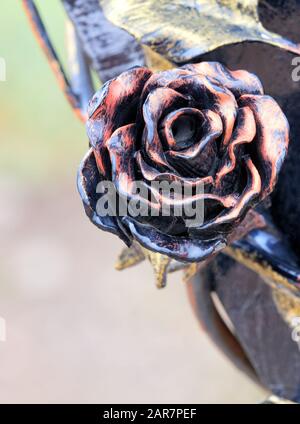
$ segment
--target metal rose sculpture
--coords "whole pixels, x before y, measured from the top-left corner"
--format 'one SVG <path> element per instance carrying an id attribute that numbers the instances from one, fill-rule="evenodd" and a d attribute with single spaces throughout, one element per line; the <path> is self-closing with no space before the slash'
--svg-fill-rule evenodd
<path id="1" fill-rule="evenodd" d="M 82 163 L 79 172 L 78 185 L 88 216 L 101 229 L 117 234 L 129 245 L 134 239 L 146 248 L 169 256 L 181 261 L 201 261 L 225 247 L 234 229 L 241 223 L 247 212 L 272 192 L 280 169 L 287 152 L 289 137 L 289 127 L 285 116 L 273 98 L 265 95 L 259 79 L 247 71 L 230 71 L 218 62 L 204 62 L 155 73 L 144 67 L 135 67 L 110 80 L 95 94 L 90 103 L 87 127 L 91 148 Z M 112 181 L 118 197 L 145 203 L 159 213 L 154 216 L 148 214 L 136 216 L 130 213 L 101 216 L 97 211 L 97 201 L 102 194 L 96 189 L 100 181 Z M 153 186 L 153 182 L 180 183 L 191 188 L 189 195 L 182 198 L 182 203 L 193 205 L 200 201 L 204 204 L 204 221 L 196 225 L 187 225 L 185 216 L 177 216 L 174 211 L 179 199 L 175 197 L 167 197 Z M 142 197 L 135 189 L 133 183 L 138 180 L 147 188 L 147 197 Z M 165 204 L 171 207 L 169 216 L 164 216 L 161 212 Z"/>

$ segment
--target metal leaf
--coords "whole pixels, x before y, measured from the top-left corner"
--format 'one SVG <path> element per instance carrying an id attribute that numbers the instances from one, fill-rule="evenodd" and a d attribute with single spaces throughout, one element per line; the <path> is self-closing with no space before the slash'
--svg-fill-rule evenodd
<path id="1" fill-rule="evenodd" d="M 143 44 L 148 46 L 168 59 L 176 63 L 184 63 L 221 46 L 246 41 L 253 41 L 267 43 L 300 55 L 300 45 L 286 39 L 265 29 L 260 22 L 257 8 L 258 0 L 160 0 L 99 0 L 105 14 L 114 24 L 123 28 L 133 35 Z"/>
<path id="2" fill-rule="evenodd" d="M 149 261 L 151 263 L 155 278 L 157 288 L 162 288 L 166 286 L 167 281 L 168 267 L 172 259 L 170 257 L 163 255 L 159 253 L 153 252 L 144 248 L 142 248 L 143 252 L 144 252 L 145 256 Z"/>
<path id="3" fill-rule="evenodd" d="M 115 266 L 115 270 L 123 270 L 136 265 L 145 260 L 149 261 L 152 267 L 155 278 L 156 286 L 159 288 L 164 288 L 167 282 L 167 275 L 176 271 L 185 270 L 187 273 L 184 275 L 188 276 L 191 274 L 187 271 L 196 269 L 195 264 L 182 263 L 168 257 L 159 253 L 156 253 L 146 249 L 136 242 L 133 242 L 131 246 L 123 249 L 117 259 Z M 197 268 L 198 270 L 198 263 Z"/>
<path id="4" fill-rule="evenodd" d="M 130 247 L 126 247 L 122 249 L 121 253 L 119 255 L 115 264 L 115 269 L 119 271 L 123 270 L 136 265 L 145 260 L 146 258 L 141 246 L 137 243 L 133 243 Z"/>

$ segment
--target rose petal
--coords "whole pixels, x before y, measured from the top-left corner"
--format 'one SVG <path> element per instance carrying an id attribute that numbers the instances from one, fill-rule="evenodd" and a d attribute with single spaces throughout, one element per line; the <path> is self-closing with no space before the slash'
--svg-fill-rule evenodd
<path id="1" fill-rule="evenodd" d="M 181 231 L 184 227 L 183 221 L 181 217 L 176 217 L 171 214 L 163 217 L 163 221 L 160 216 L 162 205 L 161 200 L 158 193 L 154 193 L 152 188 L 142 180 L 136 181 L 135 174 L 134 142 L 136 135 L 136 127 L 133 123 L 115 130 L 107 144 L 108 149 L 112 164 L 112 180 L 118 193 L 125 202 L 126 207 L 125 214 L 130 216 L 130 202 L 134 202 L 135 206 L 138 204 L 140 214 L 134 217 L 137 221 L 150 222 L 151 226 L 160 229 L 162 228 L 169 232 L 173 231 L 180 227 Z M 145 189 L 142 195 L 139 191 L 140 187 Z M 151 213 L 155 210 L 155 215 Z"/>
<path id="2" fill-rule="evenodd" d="M 261 191 L 261 178 L 257 170 L 249 156 L 245 160 L 247 168 L 248 176 L 248 180 L 247 185 L 242 193 L 239 198 L 235 206 L 228 211 L 223 211 L 219 216 L 214 219 L 210 221 L 205 223 L 198 228 L 191 228 L 190 230 L 191 234 L 197 233 L 200 234 L 205 231 L 210 230 L 217 230 L 217 228 L 222 226 L 226 224 L 230 224 L 239 222 L 244 216 L 248 209 L 253 206 L 253 201 L 258 198 Z"/>
<path id="3" fill-rule="evenodd" d="M 216 141 L 222 136 L 222 130 L 223 126 L 222 121 L 219 115 L 211 111 L 203 110 L 202 113 L 204 117 L 204 121 L 202 129 L 202 138 L 200 133 L 200 139 L 191 146 L 179 151 L 171 150 L 167 151 L 165 154 L 168 161 L 178 172 L 186 177 L 197 177 L 202 178 L 207 175 L 211 175 L 216 165 L 216 160 L 220 143 Z"/>
<path id="4" fill-rule="evenodd" d="M 165 88 L 159 88 L 151 92 L 150 92 L 143 106 L 143 116 L 145 124 L 145 127 L 143 135 L 143 146 L 149 158 L 158 166 L 169 168 L 170 167 L 166 159 L 158 132 L 158 123 L 161 117 L 173 108 L 179 108 L 187 105 L 188 99 L 181 94 L 171 89 Z"/>
<path id="5" fill-rule="evenodd" d="M 148 198 L 140 196 L 140 194 L 136 192 L 137 184 L 135 173 L 135 150 L 136 128 L 136 124 L 129 124 L 129 125 L 118 128 L 111 136 L 107 143 L 107 147 L 111 161 L 112 179 L 118 193 L 128 201 L 134 200 L 142 202 L 149 210 L 152 209 L 159 210 L 160 206 L 158 202 L 149 201 Z M 145 192 L 151 191 L 144 181 L 137 181 L 145 188 Z"/>
<path id="6" fill-rule="evenodd" d="M 160 72 L 155 78 L 153 75 L 145 86 L 143 94 L 152 88 L 152 86 L 159 87 L 168 87 L 186 96 L 190 96 L 195 103 L 197 104 L 193 106 L 202 109 L 209 109 L 220 115 L 222 120 L 224 129 L 223 142 L 225 146 L 229 143 L 231 136 L 236 116 L 237 104 L 234 96 L 226 87 L 222 87 L 211 79 L 210 78 L 200 74 L 195 74 L 189 71 L 188 70 L 177 70 Z M 176 79 L 174 73 L 178 75 Z"/>
<path id="7" fill-rule="evenodd" d="M 91 148 L 85 156 L 81 163 L 78 171 L 77 184 L 78 190 L 83 202 L 86 213 L 89 218 L 96 226 L 105 231 L 107 231 L 119 236 L 128 246 L 130 243 L 130 237 L 127 235 L 117 217 L 108 215 L 104 216 L 99 216 L 96 211 L 96 206 L 99 195 L 97 192 L 97 184 L 104 179 L 99 173 L 95 159 L 93 150 Z"/>
<path id="8" fill-rule="evenodd" d="M 220 203 L 226 208 L 233 207 L 237 200 L 232 196 L 220 196 L 213 193 L 198 193 L 192 196 L 181 198 L 172 197 L 160 192 L 155 186 L 145 184 L 144 187 L 151 196 L 151 200 L 149 200 L 149 196 L 143 197 L 136 192 L 134 165 L 134 140 L 136 136 L 136 129 L 134 123 L 120 128 L 115 131 L 109 140 L 107 144 L 112 166 L 112 180 L 119 194 L 129 200 L 141 201 L 147 208 L 149 217 L 151 210 L 161 211 L 164 206 L 174 207 L 179 206 L 184 207 L 200 201 L 204 201 L 210 199 Z M 140 184 L 144 184 L 142 180 Z"/>
<path id="9" fill-rule="evenodd" d="M 233 133 L 232 138 L 228 147 L 224 154 L 220 168 L 216 175 L 216 186 L 219 186 L 221 181 L 224 177 L 226 175 L 234 170 L 236 166 L 236 158 L 235 151 L 238 145 L 252 142 L 256 134 L 256 125 L 253 113 L 249 107 L 243 107 L 238 110 L 237 121 L 236 127 Z"/>
<path id="10" fill-rule="evenodd" d="M 223 128 L 222 121 L 219 115 L 212 111 L 208 110 L 202 110 L 201 114 L 204 118 L 204 127 L 203 132 L 205 135 L 196 143 L 192 146 L 182 150 L 178 151 L 173 151 L 171 150 L 166 153 L 167 157 L 182 159 L 190 159 L 194 158 L 200 154 L 205 148 L 209 144 L 217 139 L 222 133 Z"/>
<path id="11" fill-rule="evenodd" d="M 109 81 L 94 95 L 89 105 L 89 119 L 87 123 L 87 130 L 91 145 L 93 145 L 98 167 L 100 171 L 104 176 L 108 176 L 108 168 L 105 160 L 106 156 L 105 152 L 106 148 L 105 143 L 115 129 L 135 121 L 135 115 L 137 111 L 137 105 L 145 83 L 152 73 L 149 69 L 141 67 L 137 67 L 124 72 L 116 78 Z"/>
<path id="12" fill-rule="evenodd" d="M 124 224 L 129 227 L 131 233 L 136 240 L 147 249 L 169 256 L 180 261 L 195 262 L 204 260 L 215 253 L 226 247 L 226 238 L 221 235 L 215 238 L 203 241 L 198 239 L 175 236 L 169 235 L 157 230 L 150 226 L 141 224 L 134 221 L 128 217 L 124 217 L 123 220 Z"/>
<path id="13" fill-rule="evenodd" d="M 185 92 L 186 88 L 196 100 L 199 101 L 202 108 L 208 109 L 220 115 L 223 125 L 223 145 L 226 146 L 229 142 L 231 138 L 237 112 L 237 104 L 235 98 L 231 92 L 224 87 L 217 86 L 211 79 L 198 75 L 196 76 L 190 76 L 185 78 L 186 83 L 189 83 L 187 87 L 183 87 Z"/>
<path id="14" fill-rule="evenodd" d="M 115 131 L 107 142 L 107 147 L 111 161 L 112 179 L 117 191 L 120 195 L 125 197 L 129 200 L 138 196 L 134 194 L 134 185 L 136 180 L 135 173 L 135 150 L 136 128 L 136 124 L 130 124 L 119 128 Z"/>
<path id="15" fill-rule="evenodd" d="M 289 138 L 289 125 L 287 120 L 280 107 L 272 97 L 268 96 L 260 96 L 244 95 L 240 97 L 239 104 L 242 106 L 248 106 L 252 111 L 255 118 L 257 130 L 257 135 L 255 141 L 255 156 L 254 160 L 262 177 L 262 187 L 261 200 L 269 194 L 271 193 L 276 183 L 278 175 L 288 150 Z"/>
<path id="16" fill-rule="evenodd" d="M 182 76 L 192 75 L 190 71 L 179 68 L 176 68 L 168 70 L 154 73 L 147 81 L 144 87 L 141 98 L 141 102 L 142 106 L 148 96 L 150 92 L 158 88 L 165 87 L 169 87 L 169 84 L 175 81 Z"/>
<path id="17" fill-rule="evenodd" d="M 134 169 L 135 165 L 134 156 L 134 141 L 136 134 L 136 128 L 134 123 L 120 128 L 115 131 L 107 143 L 107 147 L 110 155 L 112 170 L 112 180 L 119 194 L 125 197 L 129 200 L 138 200 L 144 203 L 150 209 L 160 210 L 163 205 L 168 205 L 172 206 L 181 205 L 188 205 L 194 202 L 210 199 L 217 201 L 227 208 L 235 205 L 235 198 L 232 196 L 221 196 L 210 193 L 198 193 L 190 197 L 177 199 L 163 194 L 153 186 L 149 185 L 144 185 L 151 195 L 151 201 L 135 193 L 135 174 Z M 144 184 L 143 180 L 138 182 Z"/>
<path id="18" fill-rule="evenodd" d="M 109 154 L 111 162 L 112 174 L 112 180 L 116 185 L 119 190 L 119 185 L 126 184 L 127 185 L 135 180 L 134 167 L 135 140 L 136 136 L 136 124 L 130 124 L 117 129 L 108 140 L 106 144 Z"/>
<path id="19" fill-rule="evenodd" d="M 237 201 L 236 197 L 231 195 L 223 196 L 217 195 L 213 193 L 198 192 L 192 196 L 186 197 L 183 196 L 178 199 L 175 197 L 167 196 L 160 192 L 155 185 L 148 185 L 149 192 L 152 194 L 152 199 L 155 199 L 158 204 L 162 205 L 169 205 L 173 207 L 177 205 L 183 206 L 191 204 L 195 202 L 204 201 L 209 199 L 221 204 L 226 208 L 233 207 Z M 202 186 L 204 189 L 204 185 L 210 184 L 213 182 L 211 175 L 203 178 L 184 178 L 172 173 L 160 173 L 146 163 L 143 159 L 140 154 L 137 154 L 137 160 L 143 175 L 146 175 L 147 179 L 150 183 L 154 181 L 167 181 L 170 183 L 174 182 L 179 184 L 181 188 L 187 186 L 191 186 L 196 188 Z M 177 193 L 181 195 L 181 189 Z"/>
<path id="20" fill-rule="evenodd" d="M 161 205 L 180 206 L 188 206 L 196 202 L 205 202 L 205 200 L 212 200 L 223 205 L 226 208 L 234 207 L 238 201 L 234 195 L 221 196 L 213 193 L 198 192 L 197 194 L 190 196 L 181 196 L 181 192 L 178 191 L 179 196 L 178 198 L 165 195 L 158 190 L 153 186 L 149 186 L 149 189 L 153 196 Z"/>
<path id="21" fill-rule="evenodd" d="M 168 149 L 176 151 L 180 151 L 185 150 L 190 147 L 190 143 L 194 144 L 195 140 L 192 138 L 197 137 L 197 133 L 199 134 L 201 133 L 201 129 L 204 123 L 205 118 L 202 112 L 197 109 L 193 108 L 185 107 L 187 108 L 180 108 L 167 114 L 162 123 L 160 129 L 160 135 L 162 135 L 165 142 L 166 142 Z M 189 139 L 183 140 L 184 143 L 188 143 L 188 146 L 182 146 L 183 143 L 179 144 L 177 139 L 174 135 L 174 125 L 181 119 L 180 123 L 184 123 L 186 116 L 194 120 L 194 124 L 196 124 L 195 133 Z"/>
<path id="22" fill-rule="evenodd" d="M 146 163 L 142 156 L 140 150 L 136 155 L 137 163 L 142 174 L 144 178 L 148 181 L 164 181 L 175 182 L 192 186 L 192 187 L 196 187 L 203 184 L 212 184 L 213 180 L 212 176 L 209 176 L 201 178 L 185 178 L 179 175 L 172 172 L 160 172 L 155 168 Z"/>
<path id="23" fill-rule="evenodd" d="M 257 76 L 249 72 L 244 70 L 240 70 L 232 71 L 227 68 L 219 62 L 200 62 L 202 63 L 185 65 L 181 68 L 188 70 L 208 76 L 215 79 L 217 81 L 223 86 L 230 90 L 237 98 L 244 94 L 264 95 L 262 84 Z"/>

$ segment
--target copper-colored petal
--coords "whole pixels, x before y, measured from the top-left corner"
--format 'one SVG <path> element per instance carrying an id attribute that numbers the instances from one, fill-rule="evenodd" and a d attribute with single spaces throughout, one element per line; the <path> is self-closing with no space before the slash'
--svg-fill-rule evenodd
<path id="1" fill-rule="evenodd" d="M 152 202 L 147 199 L 142 197 L 135 192 L 136 187 L 135 182 L 136 182 L 135 169 L 135 150 L 136 128 L 136 124 L 129 124 L 129 125 L 119 128 L 115 131 L 107 142 L 107 147 L 111 161 L 112 179 L 118 193 L 128 200 L 137 200 L 142 202 L 149 208 L 159 210 L 160 206 L 157 202 Z M 145 184 L 142 180 L 140 184 Z M 148 191 L 150 189 L 146 187 Z"/>
<path id="2" fill-rule="evenodd" d="M 119 182 L 120 176 L 122 176 L 123 182 L 125 177 L 128 181 L 135 181 L 134 168 L 135 138 L 136 136 L 136 124 L 130 124 L 117 129 L 107 141 L 106 145 L 108 150 L 111 162 L 112 174 L 112 180 L 114 183 Z"/>
<path id="3" fill-rule="evenodd" d="M 154 186 L 148 185 L 149 192 L 152 194 L 152 199 L 155 199 L 160 206 L 167 205 L 173 207 L 177 205 L 184 206 L 197 202 L 208 200 L 212 200 L 223 205 L 224 207 L 229 208 L 235 206 L 237 201 L 236 197 L 231 195 L 223 196 L 217 195 L 213 193 L 198 193 L 189 197 L 179 196 L 179 198 L 166 196 L 162 193 Z M 185 186 L 190 186 L 195 187 L 204 186 L 213 182 L 212 176 L 208 176 L 203 178 L 184 178 L 172 173 L 160 173 L 153 168 L 146 164 L 140 154 L 137 154 L 137 160 L 143 175 L 147 177 L 148 181 L 162 181 L 164 180 L 177 183 L 184 187 Z"/>
<path id="4" fill-rule="evenodd" d="M 191 107 L 187 107 L 183 108 L 180 108 L 173 111 L 166 115 L 161 125 L 160 129 L 160 133 L 163 137 L 167 145 L 168 149 L 176 151 L 180 151 L 185 150 L 191 146 L 182 147 L 175 136 L 173 128 L 177 121 L 181 118 L 186 119 L 184 118 L 189 117 L 194 120 L 195 125 L 196 125 L 194 137 L 200 132 L 205 120 L 203 113 L 199 110 Z M 194 142 L 193 138 L 190 142 Z M 189 140 L 184 141 L 187 143 Z"/>
<path id="5" fill-rule="evenodd" d="M 142 246 L 152 251 L 167 255 L 180 261 L 195 262 L 204 260 L 215 253 L 226 247 L 226 237 L 222 235 L 218 235 L 217 237 L 205 240 L 189 237 L 183 237 L 173 236 L 162 232 L 148 225 L 141 224 L 128 217 L 124 217 L 123 220 L 124 224 L 129 228 L 132 235 Z"/>
<path id="6" fill-rule="evenodd" d="M 106 154 L 105 153 L 106 148 L 105 143 L 112 134 L 114 130 L 129 123 L 134 123 L 137 109 L 137 105 L 145 83 L 152 74 L 149 69 L 141 67 L 137 67 L 124 72 L 117 77 L 105 83 L 99 91 L 95 94 L 90 102 L 88 113 L 89 117 L 87 124 L 87 130 L 91 145 L 94 149 L 95 154 L 99 170 L 105 176 L 107 176 L 107 165 L 105 161 Z"/>
<path id="7" fill-rule="evenodd" d="M 129 199 L 135 199 L 141 201 L 151 209 L 160 210 L 163 205 L 174 206 L 178 205 L 183 206 L 208 199 L 214 200 L 220 203 L 226 208 L 233 207 L 236 202 L 235 196 L 221 196 L 210 193 L 198 193 L 192 196 L 184 198 L 179 198 L 167 196 L 162 193 L 153 186 L 149 185 L 146 186 L 154 201 L 150 201 L 135 193 L 134 186 L 135 179 L 134 164 L 134 142 L 136 135 L 136 126 L 131 124 L 120 128 L 115 131 L 107 143 L 107 147 L 110 155 L 112 171 L 112 179 L 119 194 L 125 196 Z"/>
<path id="8" fill-rule="evenodd" d="M 200 62 L 202 63 L 184 65 L 182 68 L 213 78 L 220 83 L 220 85 L 225 87 L 231 91 L 237 98 L 244 94 L 253 94 L 255 95 L 260 94 L 260 95 L 264 94 L 262 85 L 260 81 L 257 76 L 249 72 L 244 70 L 240 70 L 232 71 L 227 68 L 219 62 Z"/>
<path id="9" fill-rule="evenodd" d="M 110 155 L 112 172 L 112 180 L 118 193 L 127 207 L 125 213 L 131 216 L 130 204 L 129 201 L 139 205 L 140 210 L 142 209 L 146 212 L 134 218 L 138 221 L 148 222 L 155 228 L 163 227 L 166 232 L 170 231 L 183 220 L 172 215 L 172 213 L 168 216 L 164 216 L 163 221 L 159 215 L 162 210 L 163 203 L 166 199 L 154 190 L 151 186 L 142 180 L 137 180 L 135 174 L 135 150 L 134 142 L 136 135 L 136 125 L 132 124 L 120 128 L 115 131 L 107 143 L 107 147 Z M 141 193 L 137 188 L 141 189 L 141 184 L 145 190 Z M 156 215 L 151 215 L 154 210 Z"/>
<path id="10" fill-rule="evenodd" d="M 234 95 L 226 87 L 222 87 L 212 79 L 201 74 L 192 72 L 186 69 L 176 69 L 168 71 L 164 71 L 153 75 L 146 84 L 141 99 L 153 89 L 159 87 L 167 87 L 177 91 L 191 98 L 197 105 L 192 106 L 201 109 L 209 109 L 219 114 L 222 118 L 224 130 L 224 140 L 223 142 L 226 146 L 229 142 L 231 137 L 236 115 L 237 105 Z"/>
<path id="11" fill-rule="evenodd" d="M 166 159 L 158 132 L 158 123 L 161 117 L 173 108 L 179 108 L 187 105 L 187 97 L 169 88 L 159 88 L 149 93 L 149 94 L 143 105 L 143 116 L 145 124 L 143 135 L 143 147 L 149 157 L 156 165 L 169 168 L 169 165 Z"/>
<path id="12" fill-rule="evenodd" d="M 220 203 L 227 208 L 234 205 L 235 199 L 231 196 L 219 196 L 208 193 L 202 193 L 186 198 L 174 198 L 167 196 L 160 192 L 154 187 L 150 185 L 145 185 L 148 192 L 151 193 L 151 200 L 141 196 L 135 192 L 135 188 L 134 157 L 134 141 L 136 134 L 136 128 L 134 124 L 130 124 L 116 130 L 108 141 L 107 146 L 111 160 L 112 174 L 112 180 L 116 188 L 117 192 L 128 200 L 138 200 L 148 207 L 148 211 L 155 210 L 160 210 L 164 206 L 168 206 L 173 207 L 177 205 L 182 206 L 188 205 L 194 202 L 204 201 L 206 199 L 213 199 Z"/>
<path id="13" fill-rule="evenodd" d="M 98 198 L 97 187 L 98 183 L 104 179 L 99 173 L 95 159 L 93 150 L 91 148 L 83 159 L 78 170 L 77 183 L 78 190 L 84 205 L 85 211 L 90 220 L 99 228 L 117 235 L 128 245 L 130 244 L 130 239 L 120 223 L 118 218 L 111 215 L 99 216 L 96 210 L 96 206 Z"/>
<path id="14" fill-rule="evenodd" d="M 220 168 L 216 175 L 216 186 L 218 186 L 224 176 L 231 172 L 235 169 L 237 159 L 235 153 L 236 148 L 240 145 L 246 143 L 252 142 L 256 134 L 256 125 L 254 115 L 249 107 L 243 107 L 238 110 L 237 122 L 232 138 L 228 147 L 224 154 L 221 164 Z"/>
<path id="15" fill-rule="evenodd" d="M 248 106 L 254 114 L 257 130 L 257 135 L 255 140 L 256 152 L 255 164 L 258 168 L 262 178 L 262 187 L 261 200 L 271 193 L 276 183 L 278 175 L 288 150 L 289 138 L 289 124 L 284 114 L 279 106 L 273 98 L 269 96 L 261 96 L 243 95 L 239 100 L 240 106 Z"/>
<path id="16" fill-rule="evenodd" d="M 196 187 L 200 185 L 211 184 L 213 183 L 213 177 L 209 176 L 201 178 L 186 178 L 182 177 L 176 173 L 172 172 L 160 172 L 155 168 L 146 163 L 142 156 L 141 152 L 139 150 L 136 155 L 136 159 L 140 170 L 143 177 L 149 182 L 154 181 L 164 181 L 175 182 L 192 186 L 192 187 Z"/>
<path id="17" fill-rule="evenodd" d="M 223 196 L 212 193 L 199 193 L 192 196 L 185 197 L 183 196 L 178 198 L 174 197 L 166 196 L 158 191 L 155 187 L 150 186 L 149 189 L 155 199 L 162 205 L 177 206 L 175 205 L 182 206 L 187 206 L 192 204 L 196 202 L 205 202 L 205 200 L 212 200 L 219 203 L 226 208 L 236 207 L 237 200 L 234 195 L 227 195 Z"/>
<path id="18" fill-rule="evenodd" d="M 201 109 L 208 109 L 220 115 L 223 123 L 223 143 L 225 147 L 229 143 L 232 133 L 236 117 L 237 109 L 238 107 L 234 95 L 227 89 L 218 85 L 210 78 L 199 74 L 192 75 L 188 75 L 169 85 L 172 89 L 174 84 L 176 86 L 176 90 L 185 94 L 190 94 L 197 103 Z"/>
<path id="19" fill-rule="evenodd" d="M 145 85 L 142 93 L 141 100 L 141 104 L 143 104 L 147 97 L 149 93 L 158 88 L 163 87 L 169 87 L 170 83 L 175 81 L 182 76 L 191 75 L 190 71 L 179 68 L 175 68 L 168 70 L 154 73 L 148 80 Z"/>
<path id="20" fill-rule="evenodd" d="M 248 209 L 252 206 L 254 201 L 259 197 L 261 190 L 262 183 L 261 178 L 258 171 L 249 156 L 245 160 L 247 168 L 248 176 L 248 180 L 247 185 L 242 193 L 237 200 L 236 205 L 228 211 L 223 211 L 219 216 L 212 220 L 203 224 L 202 226 L 196 229 L 191 228 L 190 233 L 199 232 L 215 229 L 216 230 L 223 225 L 227 224 L 238 223 L 244 216 Z"/>
<path id="21" fill-rule="evenodd" d="M 179 151 L 175 151 L 171 150 L 166 153 L 166 156 L 169 157 L 181 159 L 190 159 L 194 158 L 200 154 L 205 148 L 208 144 L 214 141 L 222 134 L 223 128 L 222 120 L 218 114 L 210 110 L 202 110 L 201 114 L 204 118 L 204 125 L 203 132 L 204 134 L 199 141 L 190 147 L 183 149 Z"/>

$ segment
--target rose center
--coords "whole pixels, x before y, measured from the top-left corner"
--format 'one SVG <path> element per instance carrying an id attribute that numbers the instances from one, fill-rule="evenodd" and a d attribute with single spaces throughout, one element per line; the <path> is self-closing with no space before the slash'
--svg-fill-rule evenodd
<path id="1" fill-rule="evenodd" d="M 192 145 L 195 141 L 196 135 L 198 131 L 198 126 L 195 117 L 188 115 L 183 115 L 177 118 L 172 125 L 171 129 L 174 139 L 176 143 L 176 149 L 183 149 L 188 147 Z"/>

